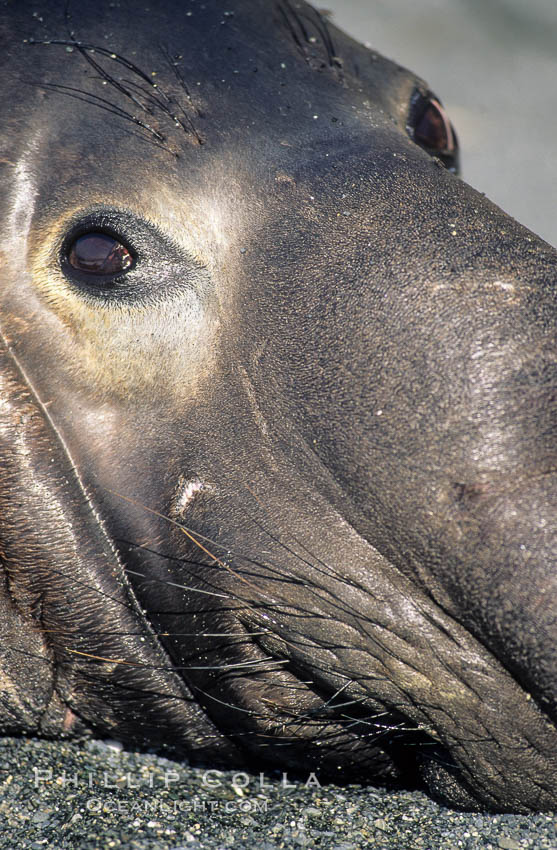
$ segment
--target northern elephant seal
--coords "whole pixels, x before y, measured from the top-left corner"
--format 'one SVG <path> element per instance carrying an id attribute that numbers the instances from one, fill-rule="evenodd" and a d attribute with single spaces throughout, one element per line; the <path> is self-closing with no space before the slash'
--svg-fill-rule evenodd
<path id="1" fill-rule="evenodd" d="M 76 3 L 2 2 L 1 204 L 3 227 L 1 276 L 0 549 L 3 569 L 0 727 L 4 730 L 74 735 L 92 729 L 130 741 L 171 747 L 209 764 L 266 764 L 388 783 L 421 783 L 452 804 L 507 810 L 544 810 L 557 804 L 556 513 L 556 252 L 458 179 L 456 136 L 439 100 L 412 74 L 350 40 L 306 4 L 295 0 L 167 1 L 141 9 L 128 1 Z"/>

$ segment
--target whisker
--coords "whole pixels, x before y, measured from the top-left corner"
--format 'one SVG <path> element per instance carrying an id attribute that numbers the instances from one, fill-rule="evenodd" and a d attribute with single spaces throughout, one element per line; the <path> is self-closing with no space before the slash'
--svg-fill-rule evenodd
<path id="1" fill-rule="evenodd" d="M 181 118 L 171 107 L 173 102 L 163 88 L 129 59 L 104 47 L 79 41 L 70 33 L 70 39 L 27 40 L 29 45 L 58 46 L 70 47 L 76 50 L 96 72 L 103 84 L 109 85 L 143 112 L 152 116 L 156 107 L 175 127 L 179 127 L 185 134 L 192 134 L 198 144 L 203 144 L 203 140 L 195 127 L 191 118 L 179 103 L 177 105 L 184 118 Z M 122 118 L 133 122 L 152 135 L 161 143 L 166 141 L 165 136 L 154 127 L 103 98 L 87 92 L 81 92 L 76 98 L 110 111 Z M 141 80 L 146 86 L 135 82 L 114 77 L 92 55 L 97 54 L 129 70 Z M 194 109 L 192 97 L 179 72 L 166 51 L 165 56 L 188 100 Z M 45 82 L 44 87 L 66 89 L 69 95 L 70 87 Z M 175 156 L 179 155 L 173 149 L 161 144 L 161 148 Z M 142 94 L 147 99 L 148 105 L 134 93 L 134 89 Z M 83 95 L 87 95 L 91 100 L 87 100 Z"/>
<path id="2" fill-rule="evenodd" d="M 166 138 L 140 119 L 108 100 L 97 95 L 83 90 L 61 84 L 49 83 L 41 83 L 39 87 L 57 92 L 97 107 L 98 108 L 115 115 L 136 125 L 149 132 L 157 141 L 152 143 L 157 147 L 175 156 L 175 152 L 164 143 Z M 134 133 L 134 137 L 138 138 L 145 142 L 152 141 Z"/>
<path id="3" fill-rule="evenodd" d="M 197 593 L 203 595 L 225 599 L 231 599 L 230 594 L 221 592 L 215 592 L 174 582 L 156 577 L 153 578 L 130 568 L 125 568 L 125 573 L 131 575 L 144 579 L 150 583 L 155 584 L 174 587 L 178 589 L 193 593 Z"/>
<path id="4" fill-rule="evenodd" d="M 181 74 L 180 73 L 176 63 L 171 57 L 169 52 L 165 47 L 161 46 L 161 50 L 166 59 L 169 66 L 174 74 L 188 101 L 196 113 L 198 117 L 201 117 L 201 113 L 194 103 L 190 92 Z M 191 118 L 183 108 L 179 105 L 182 113 L 189 126 L 190 130 L 194 135 L 200 145 L 204 143 L 203 139 L 199 134 Z"/>

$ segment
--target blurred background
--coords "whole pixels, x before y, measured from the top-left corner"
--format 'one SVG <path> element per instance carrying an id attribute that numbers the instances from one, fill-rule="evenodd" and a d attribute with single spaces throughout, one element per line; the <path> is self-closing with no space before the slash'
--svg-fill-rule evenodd
<path id="1" fill-rule="evenodd" d="M 462 175 L 466 181 L 487 195 L 512 215 L 552 244 L 557 247 L 557 0 L 313 0 L 314 5 L 332 11 L 334 22 L 354 37 L 425 78 L 447 108 L 458 133 L 462 154 Z"/>

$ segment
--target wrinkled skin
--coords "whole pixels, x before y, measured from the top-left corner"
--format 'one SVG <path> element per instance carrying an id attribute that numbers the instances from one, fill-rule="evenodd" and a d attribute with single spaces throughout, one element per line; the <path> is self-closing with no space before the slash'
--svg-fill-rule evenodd
<path id="1" fill-rule="evenodd" d="M 165 0 L 142 13 L 134 3 L 83 2 L 66 20 L 63 1 L 0 2 L 2 79 L 1 146 L 0 551 L 4 578 L 0 604 L 1 730 L 56 735 L 96 732 L 141 745 L 168 746 L 203 763 L 319 771 L 319 776 L 424 786 L 449 804 L 506 811 L 548 810 L 557 805 L 556 345 L 555 251 L 461 181 L 415 143 L 407 127 L 415 93 L 427 96 L 426 84 L 326 25 L 304 3 L 245 0 L 230 3 Z M 108 233 L 128 250 L 133 266 L 110 279 L 76 271 L 68 261 L 70 248 L 85 232 Z"/>

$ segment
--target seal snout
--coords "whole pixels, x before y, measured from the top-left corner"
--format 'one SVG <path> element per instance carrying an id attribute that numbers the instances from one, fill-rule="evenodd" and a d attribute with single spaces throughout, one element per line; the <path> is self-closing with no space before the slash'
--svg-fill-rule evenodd
<path id="1" fill-rule="evenodd" d="M 557 472 L 550 471 L 531 478 L 518 478 L 503 490 L 500 484 L 491 494 L 473 492 L 470 504 L 475 526 L 468 524 L 469 556 L 476 562 L 469 579 L 462 579 L 459 594 L 468 612 L 467 619 L 497 657 L 505 658 L 507 666 L 525 689 L 552 718 L 557 722 L 557 578 L 554 567 L 557 563 L 557 530 L 555 520 L 557 513 Z"/>

